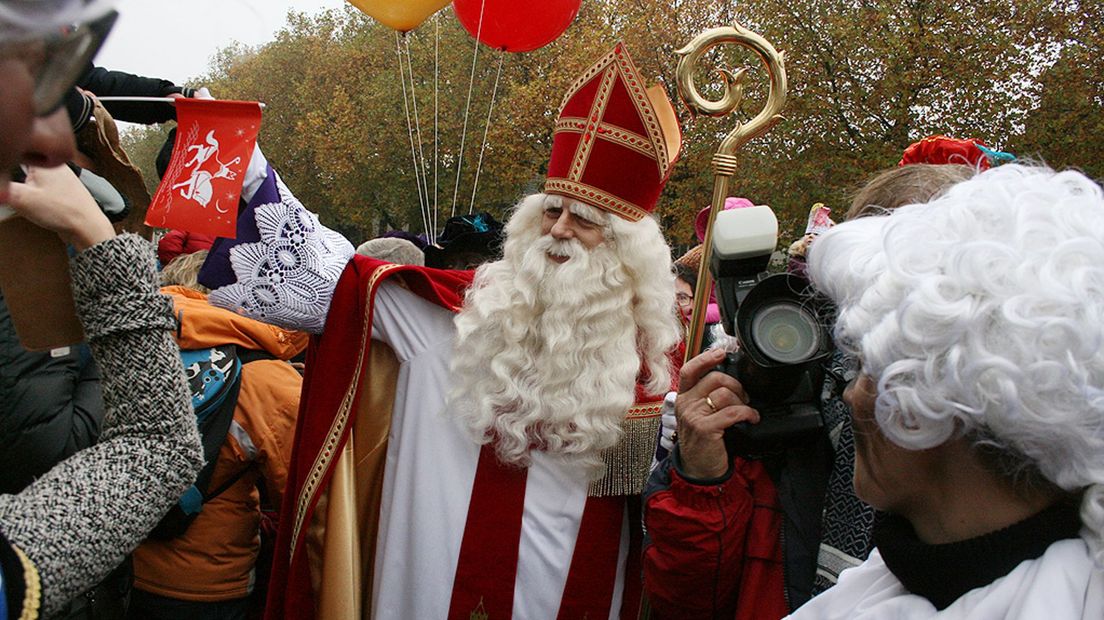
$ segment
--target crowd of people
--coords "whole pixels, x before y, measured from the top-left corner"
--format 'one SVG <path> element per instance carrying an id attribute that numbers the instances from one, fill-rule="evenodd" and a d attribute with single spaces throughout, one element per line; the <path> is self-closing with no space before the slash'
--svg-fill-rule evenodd
<path id="1" fill-rule="evenodd" d="M 116 17 L 111 0 L 0 0 L 0 228 L 24 220 L 60 239 L 83 339 L 33 351 L 25 346 L 27 289 L 0 284 L 0 620 L 11 618 L 725 618 L 1103 618 L 1104 614 L 1104 189 L 1079 172 L 1014 161 L 973 141 L 931 136 L 907 148 L 900 164 L 862 183 L 838 226 L 818 215 L 785 268 L 830 306 L 832 344 L 813 387 L 818 426 L 781 444 L 725 441 L 734 425 L 755 427 L 771 412 L 757 410 L 738 377 L 716 369 L 741 343 L 725 333 L 715 298 L 707 306 L 706 322 L 717 325 L 704 351 L 687 354 L 683 342 L 696 294 L 698 269 L 710 249 L 698 246 L 676 260 L 653 213 L 681 149 L 677 116 L 662 87 L 647 89 L 627 50 L 618 44 L 579 76 L 562 99 L 542 192 L 521 198 L 503 225 L 489 212 L 451 218 L 436 241 L 397 230 L 354 246 L 303 205 L 257 148 L 245 174 L 238 240 L 166 230 L 144 239 L 139 214 L 149 198 L 111 130 L 112 116 L 150 123 L 171 121 L 172 106 L 105 109 L 96 96 L 120 93 L 182 98 L 197 94 L 169 82 L 100 69 L 91 62 Z M 38 270 L 41 247 L 9 244 L 5 269 Z M 750 200 L 730 198 L 725 208 L 753 208 Z"/>

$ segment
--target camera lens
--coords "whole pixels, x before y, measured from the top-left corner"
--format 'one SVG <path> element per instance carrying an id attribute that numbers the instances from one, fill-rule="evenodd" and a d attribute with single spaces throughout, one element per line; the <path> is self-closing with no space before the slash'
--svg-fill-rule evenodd
<path id="1" fill-rule="evenodd" d="M 816 317 L 802 306 L 789 302 L 779 302 L 764 307 L 754 316 L 751 326 L 751 336 L 754 344 L 765 355 L 778 363 L 791 364 L 803 362 L 819 350 L 821 345 L 822 331 Z"/>

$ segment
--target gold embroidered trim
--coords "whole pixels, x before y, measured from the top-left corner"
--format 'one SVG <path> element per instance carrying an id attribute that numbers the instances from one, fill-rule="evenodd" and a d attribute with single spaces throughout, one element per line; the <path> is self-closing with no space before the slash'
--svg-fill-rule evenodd
<path id="1" fill-rule="evenodd" d="M 647 95 L 647 90 L 644 85 L 639 73 L 628 54 L 625 52 L 616 56 L 625 76 L 626 87 L 630 95 L 639 117 L 647 129 L 652 142 L 660 179 L 666 179 L 671 164 L 668 154 L 666 142 L 657 116 Z"/>
<path id="2" fill-rule="evenodd" d="M 469 615 L 469 620 L 489 620 L 489 615 L 485 608 L 484 599 L 482 596 L 479 602 Z"/>
<path id="3" fill-rule="evenodd" d="M 582 176 L 588 166 L 595 140 L 603 139 L 616 143 L 653 159 L 656 163 L 660 179 L 665 179 L 669 173 L 671 165 L 661 126 L 638 71 L 626 50 L 619 43 L 574 81 L 561 102 L 559 119 L 553 133 L 563 131 L 583 133 L 564 179 L 553 178 L 546 182 L 546 190 L 577 198 L 595 206 L 608 210 L 630 221 L 638 221 L 648 215 L 648 211 L 603 191 L 581 183 Z M 647 132 L 647 137 L 606 122 L 604 116 L 618 78 L 622 81 Z M 601 79 L 587 118 L 562 117 L 564 109 L 574 96 L 600 74 Z"/>
<path id="4" fill-rule="evenodd" d="M 663 407 L 663 401 L 658 401 L 654 403 L 641 404 L 635 405 L 629 409 L 625 417 L 628 420 L 657 417 L 661 415 Z"/>
<path id="5" fill-rule="evenodd" d="M 564 132 L 570 132 L 581 133 L 585 130 L 586 124 L 585 119 L 577 117 L 562 117 L 557 120 L 554 130 L 555 133 Z"/>
<path id="6" fill-rule="evenodd" d="M 618 445 L 603 454 L 603 460 L 606 466 L 606 474 L 601 478 L 590 483 L 588 496 L 599 497 L 625 495 L 638 495 L 642 492 L 647 481 L 661 423 L 662 402 L 637 405 L 629 409 L 622 423 L 622 438 Z"/>
<path id="7" fill-rule="evenodd" d="M 357 364 L 351 381 L 320 451 L 313 464 L 298 498 L 293 528 L 289 558 L 294 558 L 296 543 L 305 520 L 307 511 L 313 497 L 318 490 L 322 479 L 338 452 L 337 448 L 347 424 L 364 360 L 367 356 L 363 353 L 366 349 L 372 328 L 369 315 L 371 303 L 365 309 L 364 325 Z M 373 291 L 379 280 L 387 273 L 401 266 L 392 264 L 379 267 L 370 276 L 367 288 L 369 292 Z"/>
<path id="8" fill-rule="evenodd" d="M 19 559 L 23 570 L 24 594 L 21 610 L 20 620 L 31 620 L 39 617 L 39 612 L 42 596 L 41 580 L 37 570 L 32 561 L 13 543 L 12 548 Z"/>
<path id="9" fill-rule="evenodd" d="M 656 154 L 651 144 L 646 137 L 609 123 L 603 122 L 596 126 L 596 138 L 616 143 L 624 147 L 638 152 L 650 158 L 655 158 Z M 557 134 L 563 132 L 578 133 L 585 133 L 587 125 L 584 118 L 569 117 L 558 120 L 554 130 Z"/>
<path id="10" fill-rule="evenodd" d="M 618 49 L 615 45 L 615 48 L 602 57 L 592 65 L 580 76 L 576 79 L 566 91 L 559 108 L 561 112 L 571 98 L 599 73 L 604 70 L 613 63 L 614 56 Z"/>
<path id="11" fill-rule="evenodd" d="M 648 212 L 631 203 L 602 190 L 589 185 L 558 178 L 549 178 L 545 184 L 545 193 L 558 194 L 576 198 L 582 201 L 613 213 L 630 221 L 638 221 L 648 216 Z"/>
<path id="12" fill-rule="evenodd" d="M 597 93 L 593 101 L 582 139 L 578 143 L 576 152 L 572 159 L 572 165 L 567 176 L 569 180 L 579 182 L 586 169 L 594 146 L 597 140 L 597 126 L 604 118 L 606 109 L 611 98 L 612 90 L 618 76 L 616 71 L 612 67 L 603 74 Z"/>
<path id="13" fill-rule="evenodd" d="M 573 82 L 561 102 L 560 109 L 561 113 L 570 99 L 600 72 L 612 65 L 617 67 L 622 75 L 627 89 L 642 121 L 648 130 L 653 146 L 661 179 L 666 177 L 670 169 L 670 159 L 660 124 L 650 101 L 639 72 L 627 51 L 620 44 L 600 59 L 581 76 Z"/>

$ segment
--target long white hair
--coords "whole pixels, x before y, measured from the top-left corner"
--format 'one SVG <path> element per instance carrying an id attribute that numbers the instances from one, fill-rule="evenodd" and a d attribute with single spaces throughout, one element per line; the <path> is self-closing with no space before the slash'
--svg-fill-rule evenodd
<path id="1" fill-rule="evenodd" d="M 1085 490 L 1081 514 L 1097 562 L 1104 562 L 1104 194 L 1096 183 L 1075 171 L 1057 173 L 1042 166 L 1006 165 L 957 184 L 929 204 L 904 206 L 888 216 L 869 217 L 841 224 L 821 237 L 813 247 L 808 264 L 812 282 L 840 306 L 836 330 L 838 344 L 861 357 L 864 371 L 879 385 L 874 415 L 882 433 L 900 446 L 916 450 L 937 446 L 954 437 L 977 438 L 1067 491 Z"/>
<path id="2" fill-rule="evenodd" d="M 654 219 L 632 223 L 562 197 L 539 194 L 523 199 L 507 224 L 503 260 L 480 266 L 456 321 L 458 333 L 452 366 L 455 384 L 450 407 L 479 443 L 493 442 L 500 461 L 528 466 L 530 448 L 574 457 L 600 475 L 601 451 L 615 445 L 620 438 L 622 418 L 634 401 L 637 379 L 643 370 L 650 394 L 669 390 L 671 378 L 667 354 L 679 340 L 669 250 Z M 564 208 L 603 227 L 605 240 L 589 252 L 575 240 L 559 241 L 541 233 L 542 212 L 551 207 Z M 549 260 L 548 253 L 572 257 L 561 265 Z"/>

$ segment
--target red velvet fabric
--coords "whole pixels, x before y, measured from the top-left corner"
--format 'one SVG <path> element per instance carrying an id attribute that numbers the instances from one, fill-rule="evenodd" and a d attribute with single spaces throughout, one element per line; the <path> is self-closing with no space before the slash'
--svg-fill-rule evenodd
<path id="1" fill-rule="evenodd" d="M 561 107 L 558 124 L 553 137 L 553 145 L 545 191 L 570 197 L 633 221 L 638 220 L 652 212 L 669 175 L 669 155 L 660 152 L 663 134 L 658 125 L 642 79 L 624 46 L 618 43 L 612 51 L 587 70 L 573 86 Z M 649 115 L 642 115 L 642 109 L 651 111 Z"/>
<path id="2" fill-rule="evenodd" d="M 958 139 L 934 134 L 910 145 L 904 152 L 898 166 L 902 166 L 910 164 L 958 164 L 967 165 L 985 170 L 990 167 L 989 159 L 976 145 L 988 146 L 983 142 L 975 138 L 965 139 Z"/>
<path id="3" fill-rule="evenodd" d="M 569 572 L 557 618 L 561 620 L 570 620 L 578 618 L 599 618 L 608 616 L 616 583 L 616 576 L 621 536 L 617 535 L 623 528 L 625 504 L 625 496 L 588 497 L 586 502 Z M 630 576 L 625 581 L 633 581 Z"/>
<path id="4" fill-rule="evenodd" d="M 356 255 L 347 266 L 338 283 L 323 334 L 313 338 L 309 348 L 295 439 L 280 516 L 280 524 L 265 617 L 274 620 L 288 618 L 311 620 L 316 616 L 305 545 L 306 525 L 310 523 L 318 498 L 317 492 L 307 495 L 304 490 L 312 474 L 312 467 L 319 454 L 333 454 L 341 450 L 355 421 L 353 417 L 349 419 L 336 443 L 327 444 L 327 436 L 345 396 L 353 384 L 362 380 L 363 376 L 352 376 L 360 358 L 367 355 L 372 321 L 372 302 L 380 284 L 390 277 L 400 276 L 413 292 L 446 308 L 458 310 L 473 275 L 471 271 L 446 271 L 413 266 L 399 266 Z M 306 507 L 302 528 L 293 540 L 293 527 L 300 502 Z M 332 475 L 332 467 L 322 472 L 315 490 L 326 488 Z M 357 403 L 353 402 L 352 411 L 357 412 Z"/>
<path id="5" fill-rule="evenodd" d="M 448 617 L 451 620 L 468 620 L 482 612 L 489 618 L 508 618 L 512 615 L 525 496 L 528 470 L 506 465 L 498 461 L 493 445 L 484 445 L 481 449 L 459 556 Z"/>

